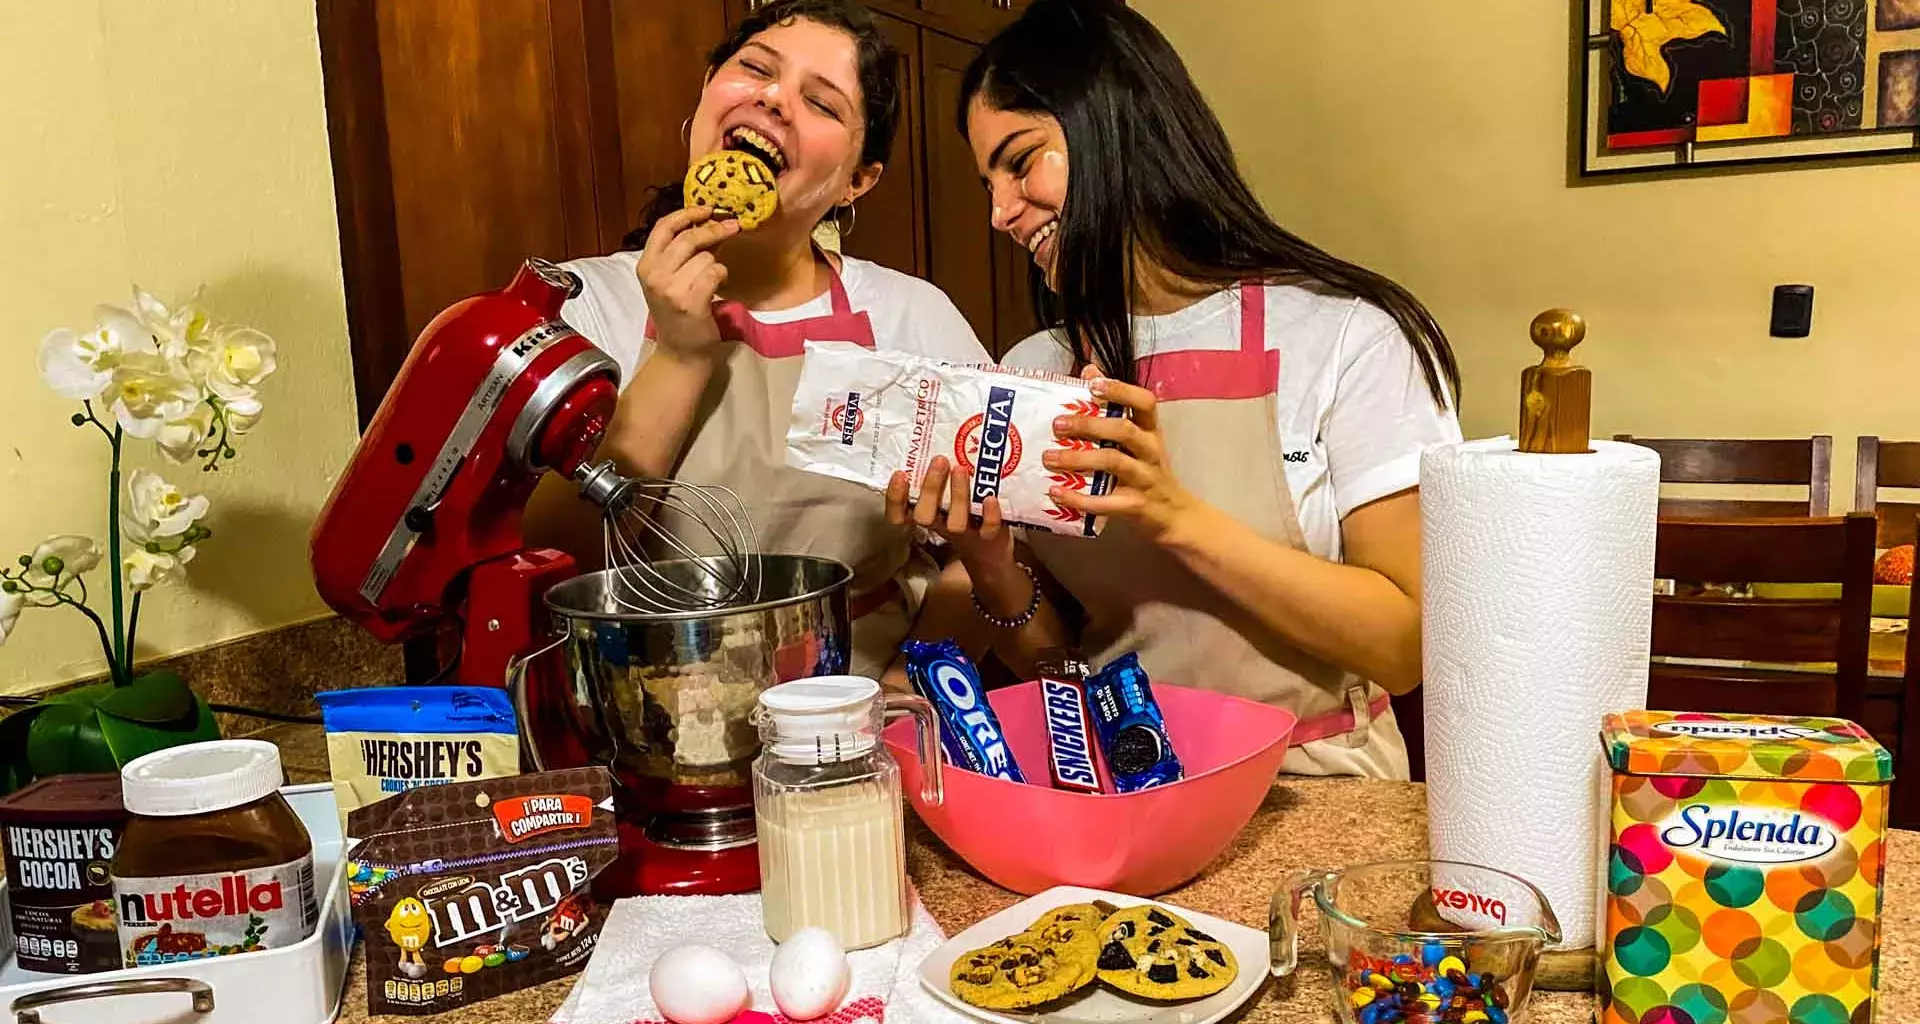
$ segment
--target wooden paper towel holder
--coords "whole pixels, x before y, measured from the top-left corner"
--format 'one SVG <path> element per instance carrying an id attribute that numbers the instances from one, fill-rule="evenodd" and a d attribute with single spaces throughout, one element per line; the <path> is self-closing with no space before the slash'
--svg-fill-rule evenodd
<path id="1" fill-rule="evenodd" d="M 1545 353 L 1540 364 L 1523 370 L 1519 434 L 1519 451 L 1543 454 L 1589 454 L 1592 381 L 1590 370 L 1573 362 L 1570 351 L 1586 338 L 1586 325 L 1581 315 L 1569 309 L 1551 309 L 1534 318 L 1530 327 L 1531 341 Z"/>
<path id="2" fill-rule="evenodd" d="M 1582 317 L 1570 309 L 1551 309 L 1534 318 L 1530 327 L 1530 339 L 1544 352 L 1541 363 L 1523 370 L 1518 450 L 1538 454 L 1590 454 L 1591 370 L 1572 362 L 1571 350 L 1585 340 L 1586 326 Z M 1593 991 L 1600 963 L 1597 951 L 1589 948 L 1544 951 L 1533 983 L 1537 990 L 1566 991 Z M 1409 912 L 1409 926 L 1417 931 L 1456 932 L 1463 930 L 1440 915 L 1429 894 L 1421 894 Z"/>

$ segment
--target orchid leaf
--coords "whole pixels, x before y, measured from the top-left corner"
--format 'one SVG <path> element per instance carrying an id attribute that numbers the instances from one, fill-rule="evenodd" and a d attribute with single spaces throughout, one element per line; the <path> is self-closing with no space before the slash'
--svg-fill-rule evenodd
<path id="1" fill-rule="evenodd" d="M 198 703 L 194 693 L 178 675 L 169 671 L 161 670 L 139 675 L 126 687 L 113 688 L 97 700 L 95 706 L 106 715 L 136 723 L 184 728 L 191 725 L 196 716 L 195 710 Z"/>
<path id="2" fill-rule="evenodd" d="M 115 772 L 119 768 L 101 730 L 96 712 L 67 702 L 51 702 L 41 705 L 41 711 L 29 725 L 27 739 L 27 757 L 36 777 L 79 772 Z"/>
<path id="3" fill-rule="evenodd" d="M 36 705 L 21 710 L 0 719 L 0 796 L 9 793 L 22 787 L 34 778 L 28 754 L 29 731 L 33 722 L 41 713 L 41 706 Z"/>
<path id="4" fill-rule="evenodd" d="M 158 725 L 129 720 L 106 714 L 98 715 L 98 728 L 103 733 L 114 758 L 122 765 L 151 752 L 185 744 L 220 739 L 220 733 L 211 710 L 195 698 L 192 707 L 195 712 L 184 720 Z"/>

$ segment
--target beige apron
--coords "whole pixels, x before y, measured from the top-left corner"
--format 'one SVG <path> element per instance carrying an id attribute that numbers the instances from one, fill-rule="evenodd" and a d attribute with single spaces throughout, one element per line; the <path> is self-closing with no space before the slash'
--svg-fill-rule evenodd
<path id="1" fill-rule="evenodd" d="M 1267 629 L 1160 548 L 1116 520 L 1093 540 L 1029 532 L 1027 540 L 1043 564 L 1081 603 L 1089 616 L 1082 645 L 1096 666 L 1133 650 L 1154 680 L 1233 694 L 1293 711 L 1301 717 L 1282 771 L 1318 775 L 1346 774 L 1407 779 L 1409 759 L 1384 690 L 1300 650 Z M 1265 288 L 1251 283 L 1240 287 L 1240 344 L 1237 351 L 1194 351 L 1158 354 L 1138 362 L 1138 378 L 1159 398 L 1158 411 L 1170 463 L 1184 487 L 1267 539 L 1298 550 L 1307 550 L 1286 478 L 1276 407 L 1279 353 L 1265 348 Z"/>
<path id="2" fill-rule="evenodd" d="M 724 486 L 736 493 L 754 522 L 761 552 L 801 553 L 838 559 L 853 568 L 852 602 L 855 619 L 850 672 L 878 679 L 897 651 L 938 568 L 927 556 L 915 552 L 906 533 L 887 522 L 879 496 L 857 485 L 790 468 L 785 462 L 785 441 L 806 341 L 847 341 L 872 349 L 876 343 L 868 314 L 853 310 L 838 271 L 831 263 L 831 314 L 777 325 L 759 322 L 737 303 L 720 303 L 715 310 L 723 338 L 737 343 L 703 401 L 673 476 L 693 483 Z M 700 538 L 700 528 L 681 521 L 669 523 L 683 537 Z"/>

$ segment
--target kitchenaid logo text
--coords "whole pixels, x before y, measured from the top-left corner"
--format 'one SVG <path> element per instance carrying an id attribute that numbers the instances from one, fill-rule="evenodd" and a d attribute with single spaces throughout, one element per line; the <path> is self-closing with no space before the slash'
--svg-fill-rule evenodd
<path id="1" fill-rule="evenodd" d="M 578 857 L 552 859 L 502 876 L 497 884 L 478 880 L 449 898 L 433 898 L 421 893 L 433 923 L 436 948 L 456 945 L 489 933 L 498 933 L 509 924 L 541 916 L 556 908 L 563 898 L 586 883 L 590 875 L 584 860 Z"/>
<path id="2" fill-rule="evenodd" d="M 380 779 L 383 793 L 402 791 L 427 782 L 442 782 L 479 778 L 483 770 L 481 755 L 482 744 L 478 741 L 449 741 L 365 739 L 360 744 L 366 775 Z"/>
<path id="3" fill-rule="evenodd" d="M 1689 804 L 1659 823 L 1660 840 L 1673 850 L 1695 852 L 1716 860 L 1755 864 L 1786 864 L 1818 859 L 1838 847 L 1838 831 L 1829 823 L 1803 811 L 1779 808 L 1744 806 L 1719 807 L 1704 803 Z"/>
<path id="4" fill-rule="evenodd" d="M 981 746 L 986 760 L 997 771 L 1005 772 L 1010 762 L 1010 756 L 1005 741 L 982 706 L 983 697 L 963 669 L 951 663 L 943 662 L 933 666 L 932 673 L 935 683 L 951 702 L 967 730 Z"/>
<path id="5" fill-rule="evenodd" d="M 115 837 L 111 829 L 50 828 L 11 826 L 6 831 L 7 851 L 14 860 L 13 881 L 17 888 L 77 891 L 87 887 L 84 868 L 88 862 L 112 860 L 116 848 Z"/>
<path id="6" fill-rule="evenodd" d="M 1007 460 L 1015 398 L 1015 392 L 1008 388 L 994 387 L 990 389 L 983 423 L 980 429 L 979 450 L 976 457 L 971 501 L 981 503 L 999 493 L 1003 466 Z"/>
<path id="7" fill-rule="evenodd" d="M 1436 908 L 1464 911 L 1496 921 L 1503 926 L 1508 922 L 1508 909 L 1504 901 L 1465 890 L 1436 888 L 1431 890 L 1431 895 Z"/>
<path id="8" fill-rule="evenodd" d="M 1700 721 L 1675 721 L 1656 724 L 1652 728 L 1653 732 L 1709 739 L 1783 740 L 1803 740 L 1821 735 L 1820 730 L 1791 725 L 1758 723 Z"/>
<path id="9" fill-rule="evenodd" d="M 1048 680 L 1043 683 L 1053 770 L 1061 783 L 1097 789 L 1099 784 L 1089 742 L 1083 695 L 1078 684 L 1056 680 Z"/>

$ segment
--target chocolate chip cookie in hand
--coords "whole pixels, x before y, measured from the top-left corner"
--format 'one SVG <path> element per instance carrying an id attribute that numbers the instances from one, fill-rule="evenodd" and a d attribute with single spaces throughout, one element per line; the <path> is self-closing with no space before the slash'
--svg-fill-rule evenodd
<path id="1" fill-rule="evenodd" d="M 696 161 L 690 169 L 683 185 L 685 201 L 689 205 L 712 208 L 716 216 L 733 217 L 738 221 L 742 230 L 754 230 L 773 215 L 779 205 L 775 174 L 763 160 L 753 154 L 738 150 L 726 150 L 709 154 Z"/>

